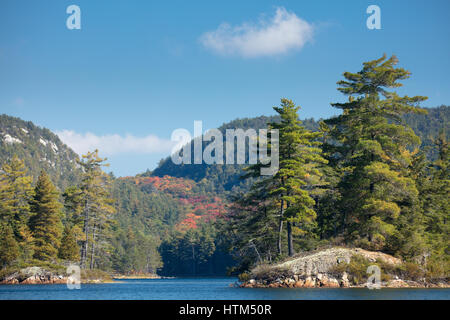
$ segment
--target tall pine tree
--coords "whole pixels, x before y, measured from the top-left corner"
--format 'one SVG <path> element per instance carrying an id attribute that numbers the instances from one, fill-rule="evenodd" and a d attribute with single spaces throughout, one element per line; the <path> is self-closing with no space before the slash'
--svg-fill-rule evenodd
<path id="1" fill-rule="evenodd" d="M 27 172 L 23 161 L 14 155 L 9 163 L 5 163 L 2 167 L 0 177 L 0 198 L 1 202 L 0 209 L 0 220 L 1 220 L 7 223 L 12 227 L 16 240 L 21 241 L 21 230 L 26 229 L 26 224 L 30 216 L 30 207 L 29 202 L 33 192 L 32 185 L 32 177 L 27 175 Z"/>
<path id="2" fill-rule="evenodd" d="M 58 253 L 58 257 L 62 259 L 74 262 L 79 260 L 79 250 L 73 228 L 66 226 L 64 230 L 64 232 L 59 249 Z"/>
<path id="3" fill-rule="evenodd" d="M 279 130 L 279 171 L 273 176 L 267 179 L 266 184 L 271 185 L 264 188 L 269 191 L 268 197 L 273 200 L 278 208 L 278 254 L 282 254 L 282 240 L 283 224 L 286 223 L 289 257 L 294 254 L 293 228 L 296 227 L 300 233 L 305 232 L 317 216 L 313 208 L 315 202 L 310 193 L 314 183 L 321 174 L 317 167 L 318 164 L 328 162 L 322 157 L 319 139 L 321 132 L 312 132 L 303 127 L 298 117 L 298 111 L 300 107 L 295 105 L 291 100 L 281 98 L 281 106 L 273 109 L 280 115 L 281 121 L 268 124 L 270 129 Z M 257 164 L 248 168 L 249 175 L 258 175 L 261 164 Z"/>
<path id="4" fill-rule="evenodd" d="M 108 166 L 104 162 L 106 159 L 99 157 L 97 149 L 93 152 L 88 152 L 79 163 L 83 170 L 82 182 L 79 187 L 79 193 L 72 192 L 71 196 L 67 198 L 72 202 L 71 207 L 76 208 L 77 213 L 81 211 L 84 239 L 81 246 L 80 263 L 81 268 L 88 268 L 87 262 L 89 257 L 89 268 L 94 268 L 96 259 L 105 258 L 105 254 L 112 251 L 105 247 L 109 245 L 107 239 L 109 235 L 110 226 L 113 221 L 112 216 L 115 210 L 113 206 L 115 201 L 111 198 L 110 181 L 110 177 L 101 170 L 102 166 Z M 102 251 L 104 254 L 98 254 Z"/>
<path id="5" fill-rule="evenodd" d="M 61 213 L 61 205 L 58 200 L 59 196 L 59 192 L 53 184 L 45 171 L 42 171 L 37 181 L 35 188 L 35 193 L 31 202 L 31 210 L 33 214 L 30 220 L 30 226 L 33 234 L 35 245 L 34 258 L 44 261 L 50 261 L 56 259 L 61 239 L 62 232 Z"/>
<path id="6" fill-rule="evenodd" d="M 342 198 L 339 209 L 343 216 L 343 227 L 348 240 L 359 240 L 359 244 L 374 249 L 398 252 L 398 239 L 403 237 L 401 224 L 415 224 L 414 208 L 417 204 L 418 192 L 414 182 L 409 176 L 414 151 L 420 144 L 420 140 L 411 129 L 402 121 L 402 116 L 407 113 L 426 113 L 418 104 L 427 98 L 422 96 L 400 96 L 389 89 L 401 87 L 399 81 L 409 78 L 410 73 L 402 68 L 395 67 L 399 60 L 394 56 L 388 59 L 384 56 L 379 59 L 364 63 L 362 70 L 356 73 L 344 72 L 344 79 L 338 82 L 338 90 L 349 97 L 348 102 L 331 104 L 343 111 L 341 115 L 324 121 L 330 126 L 330 135 L 333 141 L 327 146 L 330 161 L 341 174 L 342 178 L 338 186 Z"/>
<path id="7" fill-rule="evenodd" d="M 20 253 L 18 244 L 14 236 L 13 231 L 11 226 L 3 222 L 0 225 L 0 267 L 4 267 L 12 263 L 18 258 Z"/>

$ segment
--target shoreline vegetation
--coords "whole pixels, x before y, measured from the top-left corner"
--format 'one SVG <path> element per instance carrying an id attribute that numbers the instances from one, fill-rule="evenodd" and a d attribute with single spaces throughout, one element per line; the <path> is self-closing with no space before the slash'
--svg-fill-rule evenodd
<path id="1" fill-rule="evenodd" d="M 0 285 L 15 284 L 67 284 L 70 275 L 66 273 L 66 266 L 55 265 L 53 266 L 32 266 L 18 269 L 16 268 L 10 268 L 2 271 L 0 278 Z M 89 270 L 81 270 L 81 284 L 96 283 L 111 283 L 115 279 L 108 273 L 98 269 L 93 269 Z"/>
<path id="2" fill-rule="evenodd" d="M 370 266 L 377 266 L 381 269 L 380 280 L 381 288 L 450 288 L 450 283 L 448 277 L 434 277 L 414 264 L 409 263 L 385 253 L 365 250 L 360 248 L 333 247 L 320 249 L 307 253 L 301 253 L 275 264 L 260 264 L 248 272 L 244 272 L 239 275 L 239 283 L 236 287 L 245 288 L 366 288 L 369 275 L 366 270 Z M 2 270 L 0 277 L 0 285 L 17 284 L 66 284 L 69 276 L 66 272 L 66 266 L 46 264 L 45 266 L 30 266 L 22 268 L 10 268 Z M 90 284 L 113 283 L 117 280 L 150 279 L 173 279 L 177 277 L 161 276 L 157 274 L 130 274 L 126 275 L 112 274 L 96 269 L 90 270 L 81 270 L 81 284 Z"/>
<path id="3" fill-rule="evenodd" d="M 1 270 L 0 275 L 0 285 L 15 284 L 66 284 L 70 275 L 65 271 L 67 266 L 54 264 L 39 264 L 31 266 L 12 267 Z M 131 274 L 125 275 L 117 274 L 113 274 L 97 269 L 88 269 L 84 270 L 81 270 L 81 284 L 102 283 L 111 283 L 116 282 L 115 280 L 150 279 L 172 279 L 176 277 L 161 276 L 157 274 Z"/>
<path id="4" fill-rule="evenodd" d="M 444 278 L 434 277 L 420 269 L 416 265 L 406 262 L 387 254 L 369 251 L 359 248 L 331 247 L 306 254 L 301 254 L 276 264 L 261 264 L 252 269 L 249 273 L 243 273 L 239 275 L 241 283 L 238 287 L 245 288 L 363 288 L 367 286 L 368 278 L 372 275 L 367 272 L 369 266 L 377 266 L 380 270 L 380 288 L 450 288 L 449 277 Z"/>

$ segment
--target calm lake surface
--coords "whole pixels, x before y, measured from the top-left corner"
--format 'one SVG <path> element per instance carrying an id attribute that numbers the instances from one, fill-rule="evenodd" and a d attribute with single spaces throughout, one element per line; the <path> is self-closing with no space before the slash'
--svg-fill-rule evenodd
<path id="1" fill-rule="evenodd" d="M 199 299 L 206 300 L 256 300 L 277 299 L 288 300 L 292 299 L 299 300 L 322 299 L 332 300 L 349 299 L 386 299 L 390 300 L 417 299 L 421 300 L 430 299 L 450 300 L 450 289 L 383 289 L 379 290 L 359 289 L 292 289 L 278 288 L 256 289 L 230 287 L 237 280 L 234 278 L 177 278 L 171 279 L 120 280 L 115 283 L 103 284 L 82 284 L 80 290 L 69 290 L 66 285 L 0 285 L 0 300 L 20 299 L 31 300 L 39 299 L 74 300 L 94 300 L 98 299 L 113 300 L 117 299 L 130 300 L 155 300 L 159 299 L 168 300 L 195 300 Z"/>

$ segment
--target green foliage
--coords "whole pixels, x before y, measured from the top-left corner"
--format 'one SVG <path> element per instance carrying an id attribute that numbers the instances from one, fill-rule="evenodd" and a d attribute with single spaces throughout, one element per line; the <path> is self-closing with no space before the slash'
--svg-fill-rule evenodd
<path id="1" fill-rule="evenodd" d="M 279 278 L 283 279 L 284 278 L 291 278 L 293 275 L 292 271 L 288 268 L 274 267 L 270 265 L 266 264 L 260 264 L 262 265 L 258 265 L 252 270 L 251 277 L 257 280 L 264 279 L 262 280 L 267 280 L 268 282 L 272 282 Z"/>
<path id="2" fill-rule="evenodd" d="M 99 266 L 106 268 L 110 266 L 111 248 L 110 238 L 112 237 L 111 232 L 112 228 L 115 223 L 111 215 L 115 212 L 114 204 L 114 200 L 111 196 L 111 177 L 104 173 L 101 168 L 109 165 L 104 163 L 105 159 L 99 157 L 97 149 L 82 156 L 82 160 L 78 162 L 82 169 L 81 183 L 75 188 L 69 188 L 65 193 L 66 207 L 69 211 L 74 223 L 78 224 L 82 228 L 84 239 L 80 240 L 81 244 L 80 267 L 83 269 L 87 268 L 92 269 Z"/>
<path id="3" fill-rule="evenodd" d="M 342 115 L 324 121 L 329 125 L 328 135 L 337 143 L 329 143 L 326 148 L 331 163 L 342 175 L 337 187 L 341 196 L 337 204 L 343 217 L 343 230 L 349 240 L 369 243 L 372 250 L 387 250 L 394 253 L 402 249 L 391 244 L 389 239 L 399 233 L 404 237 L 408 236 L 399 226 L 399 217 L 408 222 L 417 225 L 412 213 L 416 209 L 418 193 L 414 180 L 410 178 L 408 172 L 413 160 L 413 150 L 420 144 L 420 140 L 402 120 L 403 115 L 409 113 L 426 113 L 423 109 L 418 108 L 418 104 L 427 97 L 401 97 L 388 89 L 402 86 L 398 81 L 409 78 L 410 73 L 402 68 L 396 68 L 397 60 L 394 56 L 388 59 L 384 56 L 380 59 L 364 63 L 363 69 L 357 73 L 344 72 L 345 80 L 338 81 L 338 90 L 350 97 L 348 102 L 331 104 L 335 107 L 343 110 Z"/>
<path id="4" fill-rule="evenodd" d="M 246 272 L 243 272 L 238 275 L 238 278 L 240 282 L 245 282 L 251 279 L 251 277 L 250 273 Z"/>
<path id="5" fill-rule="evenodd" d="M 118 273 L 125 274 L 156 274 L 156 272 L 162 265 L 161 257 L 157 250 L 159 242 L 150 235 L 145 235 L 141 232 L 134 232 L 130 226 L 126 232 L 120 229 L 114 241 L 114 251 L 112 256 L 113 270 Z"/>
<path id="6" fill-rule="evenodd" d="M 31 211 L 33 215 L 30 220 L 30 228 L 32 232 L 34 240 L 34 258 L 45 261 L 56 259 L 61 240 L 62 230 L 62 225 L 60 217 L 61 213 L 60 209 L 62 206 L 58 200 L 60 194 L 50 180 L 49 176 L 42 170 L 37 182 L 33 198 L 31 202 Z"/>
<path id="7" fill-rule="evenodd" d="M 0 226 L 0 265 L 5 266 L 9 265 L 17 259 L 19 255 L 19 247 L 16 240 L 15 240 L 12 228 L 8 225 L 3 222 Z"/>
<path id="8" fill-rule="evenodd" d="M 76 237 L 73 229 L 68 226 L 66 226 L 64 230 L 64 232 L 63 236 L 61 240 L 61 244 L 59 248 L 58 255 L 59 258 L 65 260 L 75 262 L 75 261 L 79 261 L 79 248 L 77 244 Z"/>
<path id="9" fill-rule="evenodd" d="M 99 281 L 104 282 L 108 282 L 113 280 L 110 274 L 102 270 L 98 269 L 82 269 L 81 272 L 81 281 L 86 282 L 92 282 L 96 283 Z"/>
<path id="10" fill-rule="evenodd" d="M 23 162 L 18 157 L 14 155 L 10 162 L 3 165 L 1 170 L 0 179 L 0 196 L 1 202 L 0 221 L 7 223 L 12 227 L 17 240 L 20 240 L 20 231 L 25 228 L 30 214 L 30 207 L 29 202 L 33 193 L 32 187 L 31 185 L 32 181 L 31 177 L 27 176 L 27 171 Z"/>
<path id="11" fill-rule="evenodd" d="M 259 262 L 275 259 L 276 255 L 282 255 L 283 231 L 283 224 L 287 223 L 287 233 L 288 253 L 291 257 L 294 253 L 294 233 L 306 245 L 309 241 L 308 237 L 313 229 L 316 213 L 313 208 L 315 202 L 311 195 L 316 186 L 321 183 L 321 172 L 319 168 L 319 164 L 325 164 L 326 160 L 321 156 L 320 141 L 321 133 L 307 130 L 298 118 L 298 107 L 290 100 L 282 98 L 280 107 L 273 107 L 280 116 L 281 121 L 269 123 L 269 129 L 278 130 L 279 169 L 273 176 L 257 180 L 247 194 L 236 197 L 235 204 L 228 215 L 229 223 L 228 231 L 238 254 L 248 260 L 255 256 Z M 244 178 L 259 177 L 261 168 L 265 166 L 260 163 L 247 167 Z M 269 151 L 274 152 L 274 143 L 268 143 Z M 270 142 L 276 137 L 271 136 Z"/>

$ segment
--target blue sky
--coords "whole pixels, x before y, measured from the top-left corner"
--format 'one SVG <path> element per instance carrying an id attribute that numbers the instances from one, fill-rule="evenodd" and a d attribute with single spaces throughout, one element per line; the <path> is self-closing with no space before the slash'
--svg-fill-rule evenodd
<path id="1" fill-rule="evenodd" d="M 423 106 L 431 107 L 450 103 L 450 19 L 450 1 L 260 1 L 101 1 L 97 0 L 41 1 L 2 0 L 0 4 L 0 112 L 19 117 L 60 133 L 78 150 L 97 145 L 109 159 L 112 171 L 117 175 L 132 175 L 155 167 L 159 159 L 168 155 L 168 142 L 173 129 L 185 128 L 193 132 L 193 120 L 202 120 L 204 129 L 213 128 L 236 118 L 273 114 L 272 107 L 278 104 L 281 97 L 288 97 L 301 106 L 301 118 L 327 117 L 337 113 L 329 104 L 344 99 L 335 88 L 344 71 L 359 71 L 362 62 L 380 57 L 383 53 L 398 55 L 401 65 L 412 72 L 412 78 L 406 81 L 400 93 L 411 95 L 425 95 L 430 98 Z M 66 26 L 66 8 L 73 3 L 81 8 L 81 30 L 69 30 Z M 381 8 L 381 30 L 368 30 L 366 8 L 373 3 Z M 277 12 L 287 30 L 275 30 Z M 228 27 L 218 27 L 227 22 Z"/>

